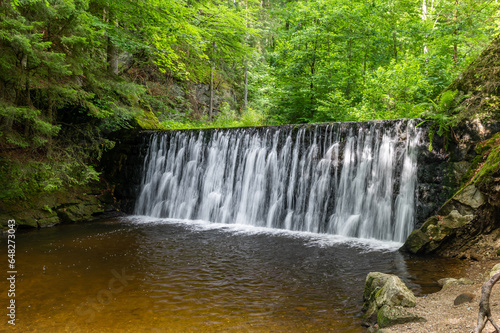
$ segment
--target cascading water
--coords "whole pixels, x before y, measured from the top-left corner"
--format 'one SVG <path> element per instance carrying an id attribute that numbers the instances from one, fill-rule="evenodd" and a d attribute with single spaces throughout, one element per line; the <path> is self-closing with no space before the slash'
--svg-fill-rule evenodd
<path id="1" fill-rule="evenodd" d="M 414 121 L 401 120 L 391 127 L 382 122 L 340 123 L 292 127 L 279 127 L 220 130 L 161 132 L 152 134 L 144 164 L 142 186 L 136 202 L 135 214 L 182 219 L 197 219 L 222 223 L 237 223 L 292 230 L 335 234 L 361 238 L 371 238 L 403 242 L 414 226 L 415 192 L 417 179 L 416 150 L 421 135 Z"/>

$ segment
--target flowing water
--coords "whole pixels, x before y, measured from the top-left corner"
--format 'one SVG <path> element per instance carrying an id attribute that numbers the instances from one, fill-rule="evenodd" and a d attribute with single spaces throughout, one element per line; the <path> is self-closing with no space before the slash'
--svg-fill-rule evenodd
<path id="1" fill-rule="evenodd" d="M 183 131 L 152 134 L 148 143 L 149 149 L 144 159 L 142 187 L 136 205 L 135 213 L 139 215 L 184 219 L 198 219 L 220 223 L 235 223 L 291 230 L 334 234 L 360 238 L 372 238 L 382 240 L 404 241 L 414 227 L 415 190 L 417 179 L 417 162 L 416 149 L 420 143 L 421 134 L 413 121 L 402 120 L 388 125 L 382 122 L 340 123 L 297 128 L 289 127 L 209 131 Z"/>
<path id="2" fill-rule="evenodd" d="M 446 277 L 460 277 L 463 266 L 459 261 L 434 259 L 410 259 L 395 251 L 398 243 L 374 241 L 368 242 L 340 236 L 290 231 L 231 224 L 217 224 L 200 221 L 183 221 L 142 217 L 130 217 L 83 224 L 68 225 L 17 234 L 16 253 L 18 275 L 16 285 L 17 324 L 7 331 L 29 332 L 364 332 L 358 315 L 361 307 L 364 279 L 369 271 L 378 271 L 400 275 L 417 294 L 437 291 L 436 279 Z M 5 311 L 8 302 L 6 292 L 1 292 L 0 301 Z M 7 280 L 0 281 L 0 290 L 8 290 Z M 0 330 L 8 329 L 5 317 L 0 324 Z M 0 238 L 0 247 L 7 248 L 6 239 Z M 6 251 L 2 251 L 1 262 L 7 262 Z"/>

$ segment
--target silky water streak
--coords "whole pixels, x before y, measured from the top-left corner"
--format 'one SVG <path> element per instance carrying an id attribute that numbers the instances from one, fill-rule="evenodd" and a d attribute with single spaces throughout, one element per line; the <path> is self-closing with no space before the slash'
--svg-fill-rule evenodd
<path id="1" fill-rule="evenodd" d="M 348 237 L 367 238 L 403 242 L 414 226 L 416 200 L 417 166 L 416 148 L 420 143 L 421 134 L 413 119 L 399 121 L 343 123 L 235 129 L 159 132 L 153 133 L 146 139 L 148 148 L 144 161 L 142 185 L 135 206 L 135 214 L 166 218 L 201 220 L 222 223 L 236 223 L 273 228 L 343 235 Z"/>

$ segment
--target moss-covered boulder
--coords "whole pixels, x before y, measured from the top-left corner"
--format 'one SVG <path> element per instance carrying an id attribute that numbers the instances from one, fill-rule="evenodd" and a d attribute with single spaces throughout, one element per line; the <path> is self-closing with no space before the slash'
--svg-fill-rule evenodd
<path id="1" fill-rule="evenodd" d="M 456 210 L 452 210 L 448 215 L 444 216 L 437 215 L 428 219 L 421 228 L 413 231 L 407 239 L 403 247 L 403 249 L 411 253 L 418 254 L 422 254 L 431 253 L 435 250 L 448 238 L 453 237 L 456 230 L 471 222 L 473 219 L 473 215 L 462 215 Z"/>
<path id="2" fill-rule="evenodd" d="M 393 306 L 414 307 L 416 304 L 416 300 L 414 295 L 401 280 L 396 275 L 391 275 L 381 289 L 377 292 L 375 300 L 379 308 L 386 305 L 389 306 Z"/>
<path id="3" fill-rule="evenodd" d="M 377 314 L 377 322 L 380 328 L 383 328 L 398 324 L 402 324 L 412 322 L 418 322 L 426 320 L 408 311 L 404 307 L 398 306 L 393 306 L 383 305 L 379 310 Z"/>
<path id="4" fill-rule="evenodd" d="M 99 205 L 90 204 L 86 203 L 81 203 L 59 208 L 57 212 L 58 217 L 65 223 L 74 223 L 80 221 L 85 221 L 91 219 L 94 214 L 103 213 L 103 208 Z"/>
<path id="5" fill-rule="evenodd" d="M 374 324 L 376 321 L 380 327 L 385 327 L 396 324 L 405 322 L 422 320 L 421 318 L 413 315 L 403 309 L 416 306 L 416 299 L 414 295 L 401 280 L 400 278 L 394 275 L 377 272 L 372 272 L 367 275 L 365 283 L 365 287 L 363 295 L 364 301 L 363 308 L 364 314 L 363 319 L 368 324 Z"/>
<path id="6" fill-rule="evenodd" d="M 111 195 L 111 190 L 106 188 L 104 184 L 96 184 L 93 188 L 76 186 L 72 188 L 46 193 L 34 195 L 24 201 L 14 200 L 0 202 L 0 227 L 6 228 L 8 220 L 15 219 L 17 227 L 26 228 L 40 228 L 51 227 L 61 223 L 70 223 L 86 221 L 94 219 L 106 211 L 111 212 L 116 212 L 116 208 L 114 208 L 114 199 Z"/>

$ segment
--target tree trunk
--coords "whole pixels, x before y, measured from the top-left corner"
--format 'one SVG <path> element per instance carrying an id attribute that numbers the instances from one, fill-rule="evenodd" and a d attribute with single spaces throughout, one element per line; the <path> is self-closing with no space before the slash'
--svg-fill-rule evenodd
<path id="1" fill-rule="evenodd" d="M 111 74 L 118 75 L 119 70 L 118 61 L 118 49 L 113 43 L 109 37 L 108 38 L 107 50 L 107 54 L 108 72 Z"/>
<path id="2" fill-rule="evenodd" d="M 395 61 L 397 64 L 398 60 L 397 45 L 396 35 L 396 31 L 393 31 L 393 43 L 394 55 Z"/>
<path id="3" fill-rule="evenodd" d="M 364 86 L 366 82 L 366 78 L 367 62 L 367 51 L 365 51 L 363 62 L 363 84 Z"/>
<path id="4" fill-rule="evenodd" d="M 216 43 L 212 41 L 212 45 L 213 49 L 212 51 L 214 56 L 213 57 L 210 75 L 210 97 L 209 116 L 209 120 L 212 120 L 213 111 L 214 107 L 214 79 L 215 63 Z"/>
<path id="5" fill-rule="evenodd" d="M 453 57 L 454 65 L 457 66 L 458 60 L 458 47 L 457 43 L 458 33 L 457 23 L 458 19 L 458 0 L 455 0 L 455 6 L 456 6 L 453 19 L 455 27 L 454 31 L 455 39 L 453 45 Z"/>
<path id="6" fill-rule="evenodd" d="M 246 61 L 245 60 L 244 75 L 244 108 L 245 112 L 247 110 L 248 102 L 248 81 L 247 77 L 248 71 L 248 66 Z"/>
<path id="7" fill-rule="evenodd" d="M 481 299 L 479 305 L 479 309 L 478 320 L 476 328 L 474 329 L 474 333 L 481 333 L 488 321 L 493 325 L 497 333 L 500 333 L 500 329 L 494 321 L 491 314 L 491 310 L 489 302 L 490 297 L 492 288 L 500 278 L 500 272 L 495 273 L 490 279 L 483 284 L 482 288 L 482 292 Z"/>
<path id="8" fill-rule="evenodd" d="M 118 75 L 118 49 L 114 44 L 109 36 L 107 38 L 107 48 L 106 53 L 107 59 L 107 68 L 109 73 L 111 74 Z M 103 18 L 105 22 L 113 22 L 112 14 L 109 10 L 109 8 L 104 8 L 103 13 Z M 116 26 L 116 21 L 115 24 Z"/>
<path id="9" fill-rule="evenodd" d="M 352 49 L 351 40 L 349 39 L 347 43 L 347 82 L 346 91 L 345 93 L 346 99 L 349 99 L 351 87 L 351 67 Z"/>
<path id="10" fill-rule="evenodd" d="M 422 18 L 424 22 L 424 25 L 427 21 L 427 18 L 428 10 L 426 2 L 426 0 L 423 0 L 422 3 Z M 423 52 L 425 55 L 428 51 L 427 46 L 424 41 Z"/>

